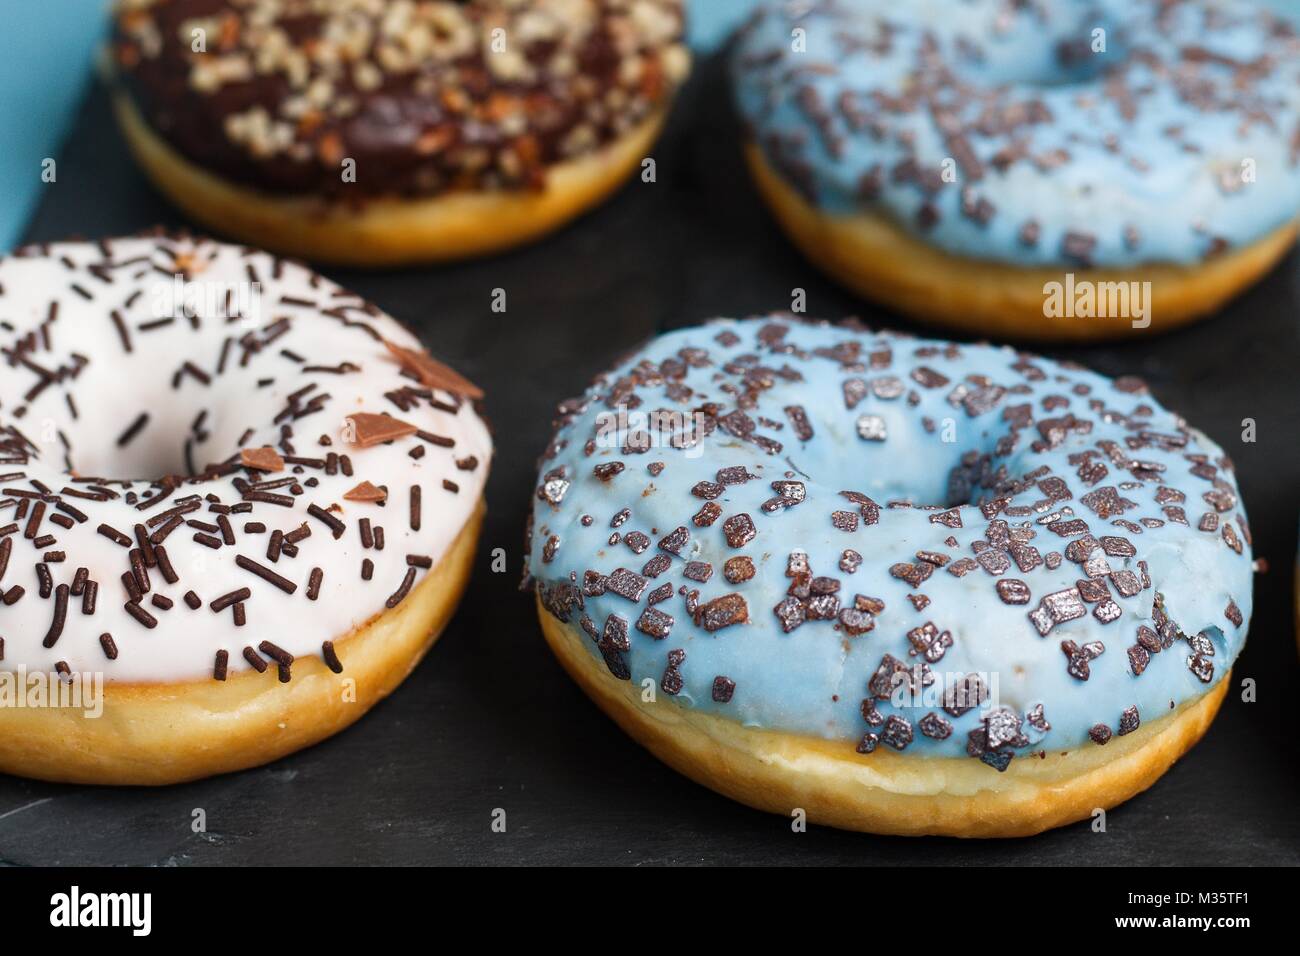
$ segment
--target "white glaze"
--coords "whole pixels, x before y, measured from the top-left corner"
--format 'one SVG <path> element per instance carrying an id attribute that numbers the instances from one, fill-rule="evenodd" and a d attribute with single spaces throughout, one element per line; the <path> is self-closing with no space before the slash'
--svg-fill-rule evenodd
<path id="1" fill-rule="evenodd" d="M 353 476 L 308 467 L 260 476 L 263 481 L 318 478 L 288 507 L 255 502 L 252 513 L 229 515 L 237 543 L 214 550 L 192 540 L 197 529 L 184 525 L 168 535 L 164 545 L 180 581 L 168 585 L 156 567 L 142 605 L 159 623 L 149 630 L 126 612 L 122 572 L 129 570 L 128 550 L 96 532 L 102 522 L 125 533 L 172 507 L 170 503 L 141 511 L 121 498 L 105 502 L 63 497 L 88 518 L 66 530 L 49 521 L 56 507 L 49 503 L 37 537 L 51 533 L 57 542 L 37 549 L 20 520 L 0 592 L 20 584 L 27 592 L 12 606 L 0 605 L 1 670 L 51 671 L 62 661 L 73 671 L 102 671 L 110 682 L 169 682 L 209 677 L 218 650 L 227 650 L 231 674 L 250 669 L 241 651 L 266 639 L 296 656 L 319 655 L 323 641 L 337 639 L 382 611 L 407 574 L 407 554 L 428 556 L 437 564 L 478 504 L 493 453 L 489 430 L 468 402 L 435 390 L 437 401 L 461 406 L 452 413 L 423 400 L 405 412 L 384 396 L 395 389 L 420 386 L 367 330 L 283 297 L 338 308 L 401 347 L 420 348 L 418 340 L 397 322 L 304 267 L 242 248 L 205 241 L 143 238 L 56 245 L 0 261 L 0 443 L 14 425 L 40 450 L 27 464 L 0 463 L 0 489 L 32 489 L 35 478 L 57 494 L 70 486 L 69 461 L 80 476 L 147 479 L 108 485 L 116 492 L 149 493 L 151 479 L 185 470 L 183 445 L 198 414 L 206 409 L 205 436 L 193 446 L 196 468 L 237 455 L 241 448 L 280 447 L 280 425 L 273 421 L 291 394 L 311 385 L 331 396 L 319 411 L 292 422 L 294 456 L 321 459 L 330 451 L 351 457 Z M 64 631 L 52 648 L 43 647 L 56 600 L 40 598 L 35 567 L 46 551 L 66 551 L 67 561 L 48 564 L 55 584 L 70 584 L 80 566 L 100 585 L 95 614 L 83 615 L 81 598 L 71 597 Z M 344 416 L 356 412 L 386 413 L 455 442 L 450 449 L 413 436 L 365 449 L 346 441 Z M 144 332 L 140 326 L 170 312 L 179 258 L 193 263 L 186 292 L 197 304 L 197 316 Z M 229 476 L 181 485 L 168 498 L 215 494 L 228 506 L 242 501 L 235 480 L 252 480 L 242 468 Z M 223 375 L 215 374 L 224 340 L 264 336 L 284 317 L 290 329 L 240 367 L 241 348 L 232 346 Z M 224 290 L 251 296 L 250 274 L 261 284 L 258 321 L 224 318 Z M 296 529 L 305 522 L 312 534 L 298 544 L 298 557 L 266 558 L 271 531 Z M 231 610 L 211 611 L 211 600 L 242 587 L 251 588 L 246 627 L 235 628 Z M 240 553 L 297 584 L 292 595 L 235 565 Z M 390 489 L 387 505 L 343 500 L 343 495 L 364 480 Z M 365 517 L 384 529 L 385 550 L 363 549 L 358 523 Z M 347 524 L 341 539 L 306 510 L 314 502 Z M 115 441 L 139 414 L 147 409 L 151 421 L 123 451 Z M 422 487 L 421 530 L 410 530 L 409 487 Z M 187 374 L 175 390 L 172 375 L 188 360 L 212 377 L 210 386 Z M 26 399 L 43 375 L 27 363 L 54 373 L 84 366 Z M 355 373 L 303 372 L 304 365 L 336 366 L 345 360 L 361 367 Z M 14 521 L 16 502 L 0 491 L 0 530 Z M 116 309 L 128 327 L 134 350 L 128 355 L 110 315 Z M 318 599 L 305 595 L 313 567 L 325 572 Z M 119 655 L 109 661 L 99 641 L 101 633 L 112 633 Z M 184 518 L 217 523 L 207 503 Z M 153 592 L 176 602 L 165 612 L 149 604 Z M 192 588 L 205 603 L 192 611 L 181 598 Z M 375 563 L 372 580 L 362 581 L 360 568 L 366 557 Z M 33 332 L 35 347 L 19 356 L 15 348 Z M 265 534 L 244 534 L 248 521 L 264 522 Z M 471 456 L 479 461 L 471 471 L 456 465 Z M 426 449 L 418 461 L 407 454 L 418 445 Z M 289 349 L 306 360 L 302 365 L 282 353 Z M 456 494 L 443 487 L 444 478 L 460 486 Z M 415 587 L 430 572 L 416 568 Z"/>

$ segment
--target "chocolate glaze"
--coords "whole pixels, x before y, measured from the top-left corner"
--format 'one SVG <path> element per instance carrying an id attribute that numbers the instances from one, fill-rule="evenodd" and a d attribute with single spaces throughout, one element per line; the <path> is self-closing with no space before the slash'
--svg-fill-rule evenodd
<path id="1" fill-rule="evenodd" d="M 454 189 L 540 188 L 547 166 L 593 150 L 625 133 L 667 99 L 686 71 L 680 0 L 604 0 L 580 6 L 553 1 L 477 0 L 417 5 L 405 24 L 397 21 L 405 7 L 352 0 L 251 0 L 148 0 L 119 4 L 112 41 L 113 57 L 124 88 L 155 131 L 187 158 L 226 179 L 270 192 L 359 199 L 383 195 L 428 196 Z M 356 182 L 344 182 L 340 166 L 345 158 L 356 160 Z M 493 31 L 500 28 L 505 52 L 491 50 Z M 196 28 L 203 31 L 205 52 L 192 51 Z M 336 62 L 353 45 L 356 53 L 345 67 Z"/>

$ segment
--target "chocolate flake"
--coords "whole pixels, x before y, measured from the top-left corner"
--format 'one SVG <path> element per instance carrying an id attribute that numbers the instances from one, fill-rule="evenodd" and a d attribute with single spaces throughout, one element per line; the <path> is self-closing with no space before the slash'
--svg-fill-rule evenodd
<path id="1" fill-rule="evenodd" d="M 419 430 L 417 426 L 401 421 L 386 414 L 358 412 L 345 416 L 352 426 L 352 442 L 362 448 L 372 447 L 416 434 Z"/>
<path id="2" fill-rule="evenodd" d="M 1077 588 L 1071 587 L 1044 596 L 1035 610 L 1028 613 L 1040 636 L 1046 636 L 1056 625 L 1083 617 L 1087 611 Z"/>
<path id="3" fill-rule="evenodd" d="M 733 593 L 721 596 L 696 608 L 693 615 L 696 625 L 703 627 L 706 631 L 714 632 L 735 624 L 745 623 L 749 620 L 747 603 L 742 595 Z"/>
<path id="4" fill-rule="evenodd" d="M 271 446 L 264 446 L 259 448 L 250 448 L 242 449 L 240 453 L 240 462 L 245 468 L 267 472 L 279 472 L 285 470 L 285 461 Z"/>
<path id="5" fill-rule="evenodd" d="M 734 549 L 739 549 L 754 539 L 756 535 L 756 529 L 750 516 L 744 512 L 727 518 L 723 523 L 723 532 L 729 546 Z"/>
<path id="6" fill-rule="evenodd" d="M 1133 705 L 1124 710 L 1121 715 L 1118 729 L 1118 733 L 1121 737 L 1138 729 L 1140 725 L 1140 718 L 1137 706 Z"/>
<path id="7" fill-rule="evenodd" d="M 1007 578 L 996 581 L 996 589 L 999 597 L 1006 605 L 1021 605 L 1029 603 L 1031 595 L 1028 585 L 1023 580 Z"/>
<path id="8" fill-rule="evenodd" d="M 735 681 L 723 675 L 719 675 L 714 678 L 711 695 L 714 702 L 721 703 L 729 703 L 733 698 L 736 686 Z"/>

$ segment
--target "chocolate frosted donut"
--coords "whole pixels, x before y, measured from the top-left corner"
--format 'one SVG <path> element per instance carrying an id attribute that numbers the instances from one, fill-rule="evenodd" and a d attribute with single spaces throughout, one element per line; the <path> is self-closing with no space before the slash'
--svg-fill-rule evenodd
<path id="1" fill-rule="evenodd" d="M 870 832 L 985 836 L 1027 834 L 1078 819 L 1145 789 L 1205 731 L 1224 693 L 1251 614 L 1251 539 L 1229 460 L 1215 444 L 1157 403 L 1137 379 L 1115 379 L 1003 348 L 956 344 L 776 319 L 718 322 L 662 335 L 559 408 L 558 430 L 542 461 L 530 536 L 530 572 L 546 637 L 570 673 L 626 730 L 674 767 L 721 792 L 756 807 Z"/>
<path id="2" fill-rule="evenodd" d="M 814 0 L 799 4 L 766 3 L 744 30 L 733 61 L 737 100 L 750 137 L 749 157 L 761 189 L 789 233 L 814 261 L 865 295 L 923 317 L 982 333 L 1051 338 L 1086 338 L 1170 326 L 1213 310 L 1268 269 L 1293 242 L 1300 195 L 1300 38 L 1249 1 L 1065 0 L 885 3 L 881 0 Z M 1110 295 L 1105 283 L 1124 283 L 1125 298 L 1099 304 L 1051 302 L 1048 284 L 1065 282 L 1065 273 L 1091 294 Z"/>
<path id="3" fill-rule="evenodd" d="M 473 404 L 480 390 L 424 352 L 415 337 L 369 303 L 298 265 L 252 250 L 202 241 L 157 237 L 33 247 L 0 261 L 0 661 L 0 685 L 31 675 L 104 688 L 98 720 L 73 707 L 0 707 L 0 771 L 53 780 L 123 784 L 167 783 L 255 765 L 318 741 L 355 721 L 410 673 L 455 610 L 472 562 L 493 444 Z"/>
<path id="4" fill-rule="evenodd" d="M 203 221 L 247 240 L 322 259 L 367 264 L 456 257 L 500 248 L 541 234 L 605 196 L 646 155 L 689 60 L 682 45 L 681 0 L 596 0 L 592 2 L 493 0 L 119 0 L 111 54 L 119 84 L 117 103 L 124 128 L 146 170 L 178 204 Z"/>

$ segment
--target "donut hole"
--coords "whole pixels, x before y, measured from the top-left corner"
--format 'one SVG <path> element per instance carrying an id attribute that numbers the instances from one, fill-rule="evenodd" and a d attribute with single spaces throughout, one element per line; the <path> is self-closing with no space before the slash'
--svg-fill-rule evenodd
<path id="1" fill-rule="evenodd" d="M 43 469 L 106 481 L 153 482 L 164 477 L 186 478 L 203 474 L 208 466 L 230 461 L 241 449 L 281 444 L 283 427 L 301 427 L 295 443 L 314 446 L 322 434 L 334 434 L 342 422 L 327 419 L 315 403 L 330 400 L 327 383 L 303 384 L 292 352 L 284 355 L 284 337 L 293 327 L 256 282 L 209 259 L 180 256 L 188 273 L 171 275 L 172 256 L 149 250 L 166 263 L 136 277 L 129 307 L 111 311 L 103 302 L 64 303 L 59 314 L 68 348 L 82 348 L 58 359 L 41 356 L 51 375 L 34 389 L 31 373 L 0 373 L 0 427 L 12 423 L 36 452 Z M 61 279 L 53 264 L 32 285 L 53 285 Z M 79 341 L 72 334 L 82 326 L 86 331 Z"/>
<path id="2" fill-rule="evenodd" d="M 858 407 L 857 435 L 847 441 L 841 458 L 816 469 L 827 477 L 839 473 L 832 481 L 867 494 L 879 501 L 909 502 L 913 507 L 950 509 L 976 505 L 990 494 L 993 481 L 1019 478 L 1038 464 L 1024 459 L 1028 444 L 1023 433 L 1010 457 L 999 453 L 1000 444 L 1011 437 L 1013 427 L 1000 416 L 984 416 L 977 422 L 960 411 L 946 418 L 928 417 L 898 401 L 867 401 Z M 878 433 L 887 436 L 882 442 L 862 437 Z M 810 475 L 813 470 L 793 456 L 794 461 Z"/>
<path id="3" fill-rule="evenodd" d="M 238 453 L 241 448 L 275 444 L 279 427 L 270 424 L 285 402 L 276 386 L 260 388 L 251 371 L 231 370 L 205 388 L 189 381 L 172 390 L 169 382 L 153 381 L 141 366 L 131 382 L 98 382 L 88 373 L 84 394 L 97 396 L 93 404 L 82 401 L 74 419 L 63 418 L 51 427 L 57 428 L 57 441 L 52 443 L 59 451 L 57 462 L 45 454 L 45 461 L 60 464 L 79 476 L 115 481 L 155 481 L 166 476 L 192 477 Z M 174 356 L 158 366 L 162 378 L 169 379 L 177 362 Z"/>
<path id="4" fill-rule="evenodd" d="M 153 481 L 166 476 L 191 476 L 194 472 L 187 461 L 185 431 L 175 432 L 164 427 L 164 423 L 153 421 L 152 414 L 141 430 L 124 444 L 118 444 L 122 437 L 100 436 L 98 440 L 72 441 L 68 457 L 72 471 L 81 476 L 91 476 L 112 481 Z M 136 420 L 129 420 L 125 428 L 133 426 Z M 194 468 L 200 468 L 205 462 L 195 462 Z"/>
<path id="5" fill-rule="evenodd" d="M 1002 414 L 1023 403 L 1017 395 L 999 395 L 999 386 L 971 379 L 944 384 L 942 390 L 952 407 L 951 414 L 925 413 L 896 399 L 865 398 L 855 410 L 857 434 L 846 440 L 837 456 L 829 460 L 806 461 L 797 454 L 789 456 L 807 478 L 868 494 L 879 502 L 906 502 L 915 508 L 959 509 L 978 505 L 1018 487 L 1036 501 L 1042 496 L 1033 488 L 1038 480 L 1057 474 L 1046 463 L 1077 451 L 1095 450 L 1095 434 L 1065 429 L 1053 435 L 1054 445 L 1044 450 L 1037 428 L 1016 427 L 1015 416 Z M 1002 411 L 970 417 L 964 409 L 964 401 L 981 410 L 987 405 Z M 1051 424 L 1051 415 L 1040 420 L 1046 426 Z M 871 440 L 871 435 L 885 435 L 884 440 Z"/>
<path id="6" fill-rule="evenodd" d="M 1125 64 L 1133 54 L 1132 36 L 1137 25 L 1126 21 L 1128 13 L 1094 4 L 1081 4 L 1074 9 L 1045 10 L 1040 18 L 1018 16 L 1008 24 L 999 23 L 997 15 L 988 13 L 991 4 L 953 11 L 949 0 L 933 0 L 928 16 L 923 12 L 916 22 L 930 22 L 925 32 L 934 38 L 943 60 L 959 81 L 977 87 L 1021 87 L 1031 94 L 1034 90 L 1091 86 L 1112 70 Z"/>
<path id="7" fill-rule="evenodd" d="M 996 56 L 972 66 L 968 78 L 982 85 L 1019 87 L 1028 94 L 1036 90 L 1067 90 L 1073 87 L 1091 87 L 1108 73 L 1127 61 L 1131 51 L 1123 32 L 1115 23 L 1099 22 L 1044 44 L 1042 55 L 1026 57 L 1022 48 L 1016 51 L 1016 56 Z M 1104 44 L 1104 49 L 1094 49 L 1094 44 Z"/>

